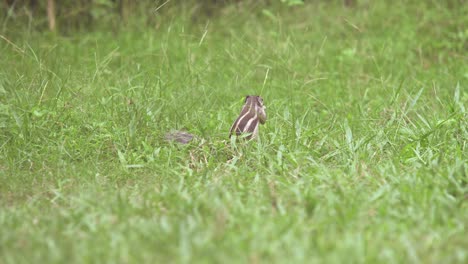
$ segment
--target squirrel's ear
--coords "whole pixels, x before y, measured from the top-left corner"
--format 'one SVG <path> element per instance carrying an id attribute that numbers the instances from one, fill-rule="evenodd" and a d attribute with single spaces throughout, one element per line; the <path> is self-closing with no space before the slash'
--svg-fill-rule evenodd
<path id="1" fill-rule="evenodd" d="M 256 97 L 258 104 L 263 105 L 263 100 L 260 96 L 256 96 Z"/>

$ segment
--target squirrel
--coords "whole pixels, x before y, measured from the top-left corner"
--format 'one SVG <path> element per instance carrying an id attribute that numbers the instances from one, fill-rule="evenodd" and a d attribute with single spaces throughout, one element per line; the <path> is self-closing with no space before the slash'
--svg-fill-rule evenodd
<path id="1" fill-rule="evenodd" d="M 247 95 L 243 106 L 241 111 L 239 115 L 231 127 L 229 133 L 229 139 L 233 136 L 245 138 L 247 140 L 255 139 L 258 135 L 258 128 L 259 124 L 265 124 L 267 117 L 266 112 L 266 108 L 261 97 L 253 95 Z M 194 137 L 194 135 L 187 132 L 181 131 L 175 131 L 166 134 L 165 139 L 168 141 L 174 141 L 183 144 L 188 144 Z"/>

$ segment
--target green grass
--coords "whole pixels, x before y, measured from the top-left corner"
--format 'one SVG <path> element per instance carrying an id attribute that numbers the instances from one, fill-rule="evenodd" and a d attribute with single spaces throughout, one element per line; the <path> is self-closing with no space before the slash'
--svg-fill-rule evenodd
<path id="1" fill-rule="evenodd" d="M 331 3 L 315 3 L 299 7 L 238 12 L 234 7 L 227 7 L 220 16 L 196 20 L 187 15 L 162 17 L 156 27 L 131 27 L 117 32 L 104 29 L 60 36 L 23 28 L 19 31 L 5 22 L 0 43 L 0 263 L 81 263 L 85 262 L 138 263 L 192 262 L 311 263 L 466 263 L 468 259 L 468 195 L 467 106 L 468 102 L 467 23 L 467 6 L 450 7 L 437 3 L 397 2 L 391 4 L 365 3 L 350 9 Z M 260 129 L 260 139 L 234 148 L 225 140 L 246 94 L 259 94 L 264 98 L 269 120 Z M 166 143 L 163 134 L 174 129 L 184 129 L 199 136 L 199 140 L 187 146 Z"/>

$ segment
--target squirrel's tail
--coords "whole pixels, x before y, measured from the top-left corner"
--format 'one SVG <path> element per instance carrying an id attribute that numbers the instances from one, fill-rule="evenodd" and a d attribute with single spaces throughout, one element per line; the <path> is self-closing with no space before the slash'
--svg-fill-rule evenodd
<path id="1" fill-rule="evenodd" d="M 165 140 L 170 141 L 175 141 L 182 144 L 188 144 L 194 137 L 194 135 L 183 131 L 171 131 L 165 135 Z"/>

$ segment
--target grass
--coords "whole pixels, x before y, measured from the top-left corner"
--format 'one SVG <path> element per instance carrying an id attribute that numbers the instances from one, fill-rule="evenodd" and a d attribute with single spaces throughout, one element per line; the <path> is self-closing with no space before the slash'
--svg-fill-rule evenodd
<path id="1" fill-rule="evenodd" d="M 466 108 L 468 100 L 467 31 L 466 6 L 453 7 L 435 2 L 361 3 L 357 8 L 345 8 L 339 4 L 318 2 L 303 6 L 262 9 L 242 13 L 228 6 L 219 17 L 193 20 L 189 15 L 163 16 L 156 27 L 130 27 L 117 32 L 104 29 L 67 35 L 56 35 L 24 28 L 18 31 L 4 21 L 0 52 L 0 263 L 118 262 L 123 263 L 205 262 L 414 263 L 464 263 L 468 262 L 467 151 L 468 128 Z M 247 94 L 261 94 L 267 106 L 268 121 L 260 130 L 260 139 L 249 144 L 233 146 L 226 140 L 230 126 L 235 119 Z M 188 146 L 166 143 L 163 134 L 173 129 L 184 129 L 200 137 Z"/>

